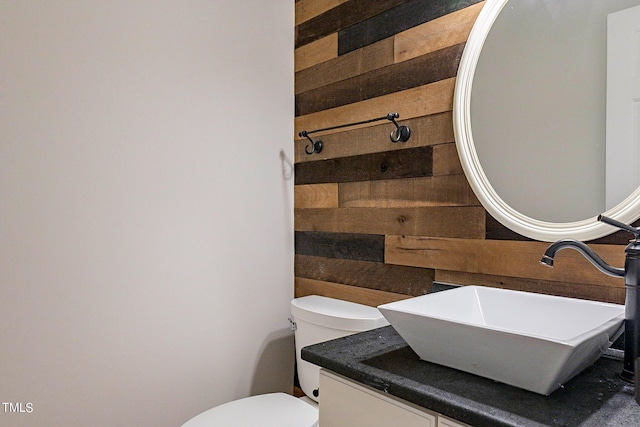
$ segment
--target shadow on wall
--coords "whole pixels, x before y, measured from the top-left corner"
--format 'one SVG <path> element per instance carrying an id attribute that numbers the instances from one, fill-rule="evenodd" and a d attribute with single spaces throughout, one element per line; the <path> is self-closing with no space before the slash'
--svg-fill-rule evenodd
<path id="1" fill-rule="evenodd" d="M 294 336 L 292 331 L 288 329 L 283 329 L 274 332 L 268 335 L 262 346 L 255 369 L 250 394 L 254 395 L 275 392 L 279 391 L 291 394 L 293 390 L 293 386 L 295 353 Z M 285 372 L 285 374 L 278 378 L 273 378 L 273 372 Z"/>
<path id="2" fill-rule="evenodd" d="M 284 150 L 280 150 L 280 157 L 282 164 L 282 173 L 284 181 L 288 181 L 292 179 L 294 175 L 294 165 L 292 161 L 287 156 Z"/>

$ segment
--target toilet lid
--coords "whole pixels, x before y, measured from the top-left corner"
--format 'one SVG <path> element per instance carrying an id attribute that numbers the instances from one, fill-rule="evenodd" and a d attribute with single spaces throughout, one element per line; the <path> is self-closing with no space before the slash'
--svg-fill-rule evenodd
<path id="1" fill-rule="evenodd" d="M 336 329 L 341 331 L 360 332 L 369 330 L 389 325 L 388 321 L 384 318 L 381 312 L 377 308 L 351 302 L 315 295 L 307 296 L 296 298 L 291 301 L 291 312 L 295 320 L 303 320 L 312 324 Z"/>
<path id="2" fill-rule="evenodd" d="M 318 420 L 318 409 L 299 399 L 284 393 L 274 393 L 254 396 L 234 401 L 215 407 L 200 414 L 185 423 L 182 427 L 252 427 L 256 426 L 265 427 L 315 427 Z"/>

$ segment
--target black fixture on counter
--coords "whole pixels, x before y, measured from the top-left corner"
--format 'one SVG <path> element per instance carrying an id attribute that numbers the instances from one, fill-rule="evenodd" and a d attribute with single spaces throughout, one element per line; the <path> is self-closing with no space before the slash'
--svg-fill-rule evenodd
<path id="1" fill-rule="evenodd" d="M 570 239 L 562 240 L 550 244 L 540 262 L 552 268 L 556 252 L 563 249 L 570 248 L 579 252 L 597 268 L 604 273 L 610 276 L 624 278 L 626 291 L 625 301 L 624 362 L 621 378 L 629 382 L 635 382 L 635 400 L 640 405 L 640 353 L 640 247 L 640 229 L 620 222 L 599 214 L 597 220 L 616 227 L 634 234 L 634 239 L 630 241 L 625 250 L 626 256 L 624 268 L 612 267 L 605 262 L 590 248 L 582 242 Z"/>
<path id="2" fill-rule="evenodd" d="M 306 137 L 312 144 L 305 147 L 305 151 L 307 154 L 320 153 L 322 150 L 322 142 L 319 140 L 314 140 L 309 136 L 310 134 L 320 132 L 369 123 L 382 120 L 389 120 L 396 126 L 395 130 L 391 132 L 390 137 L 391 142 L 395 143 L 400 142 L 406 142 L 410 136 L 410 128 L 404 125 L 398 125 L 395 119 L 399 118 L 399 113 L 395 112 L 396 113 L 391 112 L 385 116 L 368 120 L 319 129 L 309 131 L 303 130 L 297 134 L 301 137 Z"/>

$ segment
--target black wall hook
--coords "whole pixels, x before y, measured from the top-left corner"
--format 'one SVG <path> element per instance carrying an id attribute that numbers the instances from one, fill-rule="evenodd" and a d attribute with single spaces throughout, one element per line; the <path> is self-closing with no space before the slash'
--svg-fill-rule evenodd
<path id="1" fill-rule="evenodd" d="M 391 142 L 396 143 L 400 141 L 405 143 L 409 139 L 410 135 L 410 130 L 407 126 L 403 125 L 398 125 L 395 119 L 399 117 L 399 113 L 390 113 L 387 115 L 387 119 L 393 122 L 397 129 L 391 132 L 390 137 Z"/>
<path id="2" fill-rule="evenodd" d="M 322 142 L 319 140 L 313 140 L 308 134 L 310 133 L 305 130 L 304 130 L 299 133 L 299 136 L 304 137 L 305 137 L 309 140 L 311 144 L 306 146 L 305 149 L 305 153 L 309 155 L 315 153 L 320 153 L 322 150 Z M 311 148 L 311 150 L 308 149 Z"/>
<path id="3" fill-rule="evenodd" d="M 390 139 L 392 143 L 405 142 L 410 138 L 411 133 L 409 127 L 402 125 L 398 125 L 395 119 L 399 118 L 399 113 L 395 112 L 396 113 L 391 112 L 385 116 L 364 121 L 357 122 L 309 131 L 304 130 L 297 134 L 301 137 L 306 137 L 311 143 L 305 147 L 305 154 L 321 153 L 323 146 L 321 140 L 313 140 L 309 135 L 313 133 L 331 130 L 364 124 L 382 120 L 390 120 L 396 127 L 396 129 L 390 133 Z"/>

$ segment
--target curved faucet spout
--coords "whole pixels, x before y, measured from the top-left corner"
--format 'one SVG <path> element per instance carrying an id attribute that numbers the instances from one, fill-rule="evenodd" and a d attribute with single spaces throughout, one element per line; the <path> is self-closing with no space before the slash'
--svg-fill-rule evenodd
<path id="1" fill-rule="evenodd" d="M 573 249 L 579 252 L 597 268 L 605 274 L 615 277 L 624 277 L 626 273 L 624 269 L 611 266 L 605 262 L 590 248 L 582 242 L 571 239 L 565 239 L 553 243 L 548 247 L 540 261 L 540 263 L 553 268 L 554 259 L 556 252 L 565 249 Z"/>

